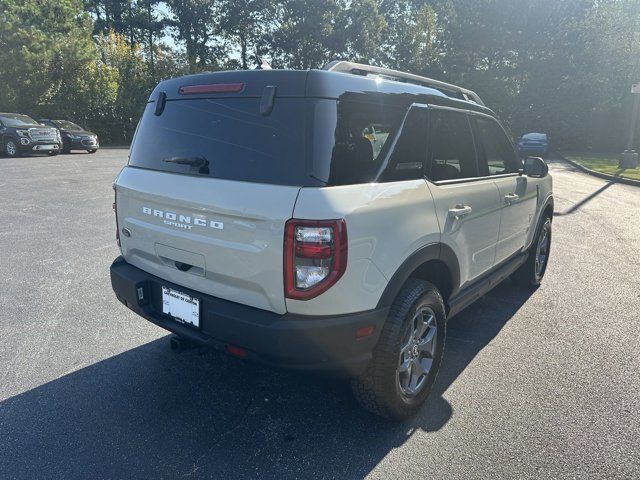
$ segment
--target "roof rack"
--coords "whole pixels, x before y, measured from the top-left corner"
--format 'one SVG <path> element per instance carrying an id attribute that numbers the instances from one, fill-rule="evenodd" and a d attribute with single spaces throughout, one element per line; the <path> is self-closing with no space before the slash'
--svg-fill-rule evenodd
<path id="1" fill-rule="evenodd" d="M 322 69 L 327 71 L 352 74 L 355 75 L 366 76 L 370 74 L 376 75 L 393 80 L 430 87 L 441 91 L 445 94 L 454 93 L 460 94 L 464 100 L 472 101 L 482 106 L 486 105 L 476 93 L 470 90 L 451 84 L 421 76 L 386 68 L 378 67 L 341 60 L 336 60 L 326 64 Z"/>

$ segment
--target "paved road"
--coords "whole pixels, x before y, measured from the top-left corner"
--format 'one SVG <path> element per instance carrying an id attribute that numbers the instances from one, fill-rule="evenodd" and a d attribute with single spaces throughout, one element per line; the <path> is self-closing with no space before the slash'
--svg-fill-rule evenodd
<path id="1" fill-rule="evenodd" d="M 560 163 L 552 163 L 557 203 L 552 257 L 545 284 L 533 293 L 505 284 L 451 321 L 443 368 L 431 398 L 418 417 L 402 425 L 387 423 L 360 410 L 343 383 L 275 371 L 218 354 L 191 351 L 178 355 L 169 350 L 167 333 L 128 312 L 111 294 L 107 267 L 116 255 L 111 182 L 127 158 L 124 150 L 107 150 L 94 154 L 0 160 L 0 478 L 74 478 L 302 478 L 548 478 L 559 477 L 640 478 L 640 189 L 591 178 Z"/>

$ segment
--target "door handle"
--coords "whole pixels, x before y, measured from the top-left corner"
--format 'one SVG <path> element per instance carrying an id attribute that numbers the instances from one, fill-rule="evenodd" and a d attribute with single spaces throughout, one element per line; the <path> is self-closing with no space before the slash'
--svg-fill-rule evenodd
<path id="1" fill-rule="evenodd" d="M 505 195 L 504 200 L 505 198 L 505 202 L 509 205 L 519 200 L 520 198 L 520 196 L 516 194 L 512 193 L 508 193 L 510 194 Z"/>
<path id="2" fill-rule="evenodd" d="M 456 205 L 456 207 L 448 210 L 448 214 L 449 218 L 458 219 L 460 219 L 468 215 L 472 212 L 472 208 L 470 206 L 464 205 Z"/>

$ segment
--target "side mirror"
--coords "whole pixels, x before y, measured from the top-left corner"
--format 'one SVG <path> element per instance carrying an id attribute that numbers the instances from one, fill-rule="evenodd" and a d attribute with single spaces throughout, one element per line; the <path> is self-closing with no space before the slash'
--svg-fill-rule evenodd
<path id="1" fill-rule="evenodd" d="M 543 178 L 547 176 L 548 172 L 548 166 L 542 158 L 538 157 L 527 157 L 524 161 L 524 174 L 530 177 L 539 178 Z"/>

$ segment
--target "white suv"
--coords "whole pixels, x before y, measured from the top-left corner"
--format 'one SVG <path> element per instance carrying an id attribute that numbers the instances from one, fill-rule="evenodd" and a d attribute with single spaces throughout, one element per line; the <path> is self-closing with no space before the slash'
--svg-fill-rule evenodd
<path id="1" fill-rule="evenodd" d="M 322 70 L 302 71 L 263 70 L 208 73 L 162 81 L 152 93 L 132 144 L 129 162 L 115 181 L 118 239 L 122 254 L 111 266 L 111 280 L 118 299 L 142 317 L 176 334 L 171 344 L 178 347 L 188 342 L 220 348 L 233 355 L 289 368 L 338 372 L 351 378 L 355 395 L 369 410 L 397 420 L 413 414 L 428 395 L 437 374 L 445 342 L 447 320 L 510 275 L 524 285 L 537 286 L 544 275 L 550 248 L 553 203 L 551 181 L 544 160 L 529 157 L 523 165 L 499 122 L 474 92 L 423 77 L 349 62 L 333 62 Z"/>

